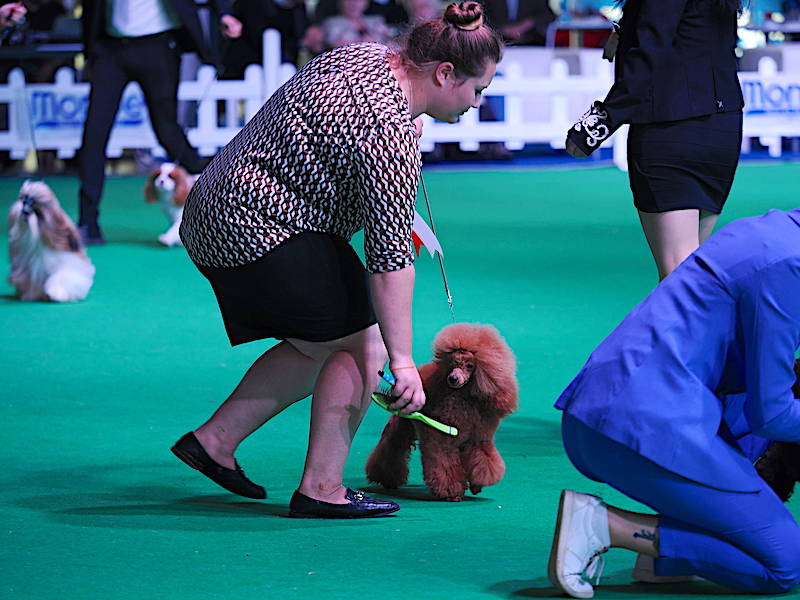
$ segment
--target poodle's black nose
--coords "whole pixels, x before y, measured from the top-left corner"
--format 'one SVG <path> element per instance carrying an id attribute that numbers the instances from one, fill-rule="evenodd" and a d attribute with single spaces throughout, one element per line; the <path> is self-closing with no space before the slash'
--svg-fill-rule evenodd
<path id="1" fill-rule="evenodd" d="M 454 375 L 450 375 L 448 378 L 449 383 L 454 384 L 458 383 L 458 377 Z"/>

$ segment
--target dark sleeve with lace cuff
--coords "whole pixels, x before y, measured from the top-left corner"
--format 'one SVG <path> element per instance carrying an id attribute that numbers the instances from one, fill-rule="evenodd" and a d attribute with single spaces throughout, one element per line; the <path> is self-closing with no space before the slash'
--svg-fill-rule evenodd
<path id="1" fill-rule="evenodd" d="M 612 122 L 606 109 L 602 102 L 596 100 L 587 112 L 568 130 L 567 139 L 573 142 L 584 154 L 588 156 L 613 134 L 620 125 Z"/>

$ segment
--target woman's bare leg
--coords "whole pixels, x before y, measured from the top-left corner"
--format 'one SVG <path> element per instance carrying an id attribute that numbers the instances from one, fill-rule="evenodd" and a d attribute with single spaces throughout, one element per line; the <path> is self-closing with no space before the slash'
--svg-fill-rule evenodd
<path id="1" fill-rule="evenodd" d="M 207 422 L 195 431 L 198 440 L 213 460 L 228 468 L 235 468 L 233 455 L 239 443 L 255 430 L 293 403 L 313 393 L 311 422 L 307 460 L 299 490 L 308 497 L 333 503 L 347 503 L 342 482 L 342 474 L 353 438 L 370 402 L 370 394 L 378 385 L 378 372 L 388 359 L 377 324 L 347 337 L 327 342 L 310 342 L 292 339 L 281 343 L 262 355 L 251 367 L 235 390 Z"/>
<path id="2" fill-rule="evenodd" d="M 686 258 L 700 246 L 700 211 L 695 209 L 688 209 L 657 213 L 648 213 L 639 211 L 639 216 L 644 233 L 658 269 L 659 280 L 663 280 L 671 272 Z"/>
<path id="3" fill-rule="evenodd" d="M 330 353 L 319 348 L 313 355 L 304 354 L 289 342 L 284 341 L 269 350 L 254 362 L 234 391 L 209 420 L 195 431 L 197 439 L 213 460 L 227 468 L 235 468 L 234 453 L 240 442 L 270 419 L 295 402 L 310 395 L 320 370 Z"/>
<path id="4" fill-rule="evenodd" d="M 298 489 L 304 495 L 327 502 L 341 504 L 347 503 L 342 482 L 343 471 L 355 433 L 371 401 L 370 396 L 379 383 L 378 372 L 387 361 L 387 355 L 377 324 L 368 329 L 330 344 L 333 351 L 321 370 L 313 392 L 312 411 L 308 450 L 303 476 Z M 306 347 L 301 343 L 301 349 Z"/>
<path id="5" fill-rule="evenodd" d="M 611 547 L 624 548 L 642 554 L 658 558 L 658 516 L 631 512 L 607 505 Z"/>
<path id="6" fill-rule="evenodd" d="M 712 235 L 719 218 L 718 214 L 705 211 L 701 211 L 700 215 L 699 232 L 699 241 L 701 245 Z"/>

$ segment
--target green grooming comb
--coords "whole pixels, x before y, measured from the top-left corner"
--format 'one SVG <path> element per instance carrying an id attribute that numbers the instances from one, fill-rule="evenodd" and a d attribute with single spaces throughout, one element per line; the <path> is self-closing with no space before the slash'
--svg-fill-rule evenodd
<path id="1" fill-rule="evenodd" d="M 427 425 L 439 431 L 452 436 L 457 436 L 459 432 L 456 427 L 444 424 L 429 417 L 419 412 L 415 412 L 408 414 L 400 414 L 399 411 L 390 409 L 389 404 L 393 401 L 389 395 L 377 392 L 371 394 L 372 400 L 382 408 L 393 414 L 406 418 L 418 420 Z"/>

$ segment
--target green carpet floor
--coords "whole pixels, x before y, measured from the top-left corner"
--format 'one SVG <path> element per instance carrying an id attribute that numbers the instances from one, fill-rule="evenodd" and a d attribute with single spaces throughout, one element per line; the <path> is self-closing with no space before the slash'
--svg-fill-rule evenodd
<path id="1" fill-rule="evenodd" d="M 89 299 L 73 306 L 17 302 L 5 280 L 0 286 L 0 598 L 33 600 L 306 599 L 394 598 L 402 600 L 555 597 L 544 575 L 559 491 L 563 486 L 603 495 L 610 501 L 635 510 L 636 505 L 602 485 L 583 479 L 568 462 L 561 447 L 555 399 L 592 349 L 656 283 L 656 273 L 628 195 L 626 175 L 612 168 L 574 171 L 432 171 L 426 178 L 442 242 L 458 320 L 493 323 L 518 354 L 522 408 L 502 424 L 496 441 L 508 467 L 505 480 L 458 504 L 431 500 L 422 482 L 418 455 L 413 456 L 410 486 L 392 494 L 403 506 L 395 518 L 348 522 L 285 519 L 288 500 L 298 481 L 305 453 L 309 402 L 300 402 L 250 437 L 237 455 L 251 477 L 268 488 L 269 500 L 253 503 L 224 492 L 174 458 L 168 448 L 180 435 L 204 421 L 268 344 L 261 342 L 230 349 L 210 290 L 181 249 L 164 249 L 154 240 L 167 227 L 158 208 L 143 204 L 141 178 L 109 179 L 102 217 L 109 245 L 89 251 L 98 273 Z M 798 204 L 798 165 L 742 166 L 722 222 Z M 451 321 L 437 263 L 424 255 L 418 260 L 415 305 L 415 355 L 419 363 L 429 359 L 433 334 Z M 629 584 L 632 554 L 617 549 L 609 553 L 599 598 L 722 597 L 732 592 L 709 584 L 650 586 Z M 386 420 L 386 413 L 373 406 L 360 430 L 344 477 L 348 486 L 367 489 L 362 467 Z M 77 184 L 75 178 L 48 179 L 70 214 L 75 214 Z M 0 210 L 7 211 L 21 181 L 0 179 Z"/>

